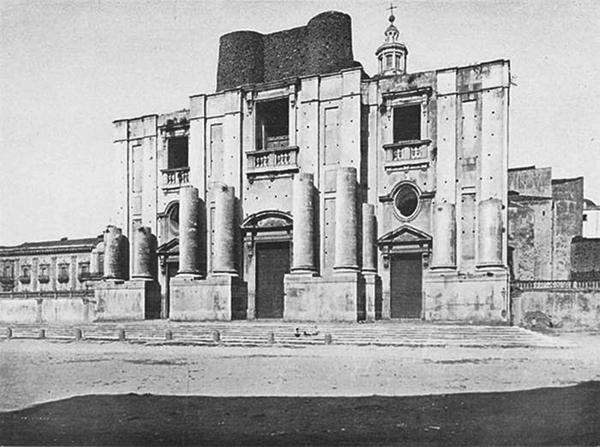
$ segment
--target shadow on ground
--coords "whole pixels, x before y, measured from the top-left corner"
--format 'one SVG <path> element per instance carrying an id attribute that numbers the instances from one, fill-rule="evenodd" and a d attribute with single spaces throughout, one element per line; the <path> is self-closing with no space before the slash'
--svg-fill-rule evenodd
<path id="1" fill-rule="evenodd" d="M 574 386 L 512 392 L 478 393 L 400 397 L 228 397 L 129 395 L 88 395 L 42 404 L 22 410 L 0 413 L 0 444 L 87 445 L 314 445 L 476 445 L 521 445 L 525 444 L 566 445 L 598 445 L 600 441 L 600 382 L 587 382 Z"/>

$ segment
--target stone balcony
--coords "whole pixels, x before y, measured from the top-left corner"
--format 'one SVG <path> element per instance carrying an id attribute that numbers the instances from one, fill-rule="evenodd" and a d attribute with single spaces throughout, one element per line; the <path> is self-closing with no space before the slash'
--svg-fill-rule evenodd
<path id="1" fill-rule="evenodd" d="M 250 181 L 258 177 L 271 177 L 283 174 L 289 174 L 298 172 L 298 146 L 288 146 L 286 147 L 254 151 L 246 153 L 247 159 L 247 175 Z"/>
<path id="2" fill-rule="evenodd" d="M 429 155 L 429 151 L 431 144 L 431 140 L 408 140 L 384 145 L 385 157 L 384 167 L 387 171 L 425 168 L 429 166 L 430 160 Z"/>
<path id="3" fill-rule="evenodd" d="M 161 169 L 162 179 L 162 189 L 176 189 L 182 186 L 189 184 L 189 175 L 190 167 L 180 167 L 182 168 Z"/>

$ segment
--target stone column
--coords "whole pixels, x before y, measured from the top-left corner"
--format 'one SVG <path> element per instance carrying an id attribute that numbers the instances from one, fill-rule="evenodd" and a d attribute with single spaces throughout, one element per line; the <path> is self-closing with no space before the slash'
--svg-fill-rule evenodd
<path id="1" fill-rule="evenodd" d="M 191 186 L 181 187 L 179 194 L 179 266 L 178 275 L 185 275 L 200 276 L 200 255 L 199 251 L 200 247 L 199 210 L 198 189 Z"/>
<path id="2" fill-rule="evenodd" d="M 437 203 L 434 207 L 434 237 L 432 259 L 432 268 L 456 268 L 456 230 L 455 205 L 450 203 Z"/>
<path id="3" fill-rule="evenodd" d="M 149 227 L 139 227 L 134 231 L 133 238 L 133 269 L 132 276 L 134 279 L 153 280 L 155 279 L 157 259 L 156 248 L 156 239 Z"/>
<path id="4" fill-rule="evenodd" d="M 362 244 L 362 268 L 363 272 L 376 272 L 377 259 L 376 242 L 376 222 L 374 212 L 374 205 L 366 203 L 362 205 L 362 229 L 363 233 Z"/>
<path id="5" fill-rule="evenodd" d="M 293 221 L 293 264 L 291 270 L 295 273 L 311 273 L 315 271 L 314 234 L 314 213 L 313 174 L 307 173 L 302 173 L 295 176 L 293 186 L 293 201 L 292 205 Z"/>
<path id="6" fill-rule="evenodd" d="M 477 266 L 483 267 L 502 266 L 503 264 L 502 249 L 503 243 L 502 228 L 503 224 L 502 213 L 502 203 L 500 199 L 492 198 L 482 201 L 478 205 L 478 222 L 479 236 L 478 245 L 479 245 Z"/>
<path id="7" fill-rule="evenodd" d="M 236 274 L 235 265 L 235 203 L 234 188 L 225 185 L 215 186 L 215 209 L 213 226 L 214 234 L 214 255 L 212 269 L 214 274 Z"/>
<path id="8" fill-rule="evenodd" d="M 358 270 L 357 259 L 357 218 L 356 191 L 356 169 L 352 167 L 339 167 L 337 171 L 336 191 L 335 222 L 335 258 L 334 269 L 340 271 L 354 271 Z"/>
<path id="9" fill-rule="evenodd" d="M 111 225 L 109 225 L 104 233 L 105 256 L 104 259 L 104 278 L 121 280 L 125 279 L 124 270 L 126 252 L 125 247 L 126 244 L 121 229 Z"/>
<path id="10" fill-rule="evenodd" d="M 92 249 L 90 257 L 90 273 L 93 275 L 98 274 L 100 270 L 99 265 L 99 252 L 97 247 L 93 249 Z"/>

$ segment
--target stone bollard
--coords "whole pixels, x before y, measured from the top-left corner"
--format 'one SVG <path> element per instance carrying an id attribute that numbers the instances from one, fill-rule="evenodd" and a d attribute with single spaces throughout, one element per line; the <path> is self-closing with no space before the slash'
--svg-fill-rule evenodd
<path id="1" fill-rule="evenodd" d="M 275 334 L 273 332 L 269 332 L 268 337 L 268 343 L 270 344 L 274 344 L 275 342 Z"/>
<path id="2" fill-rule="evenodd" d="M 38 333 L 38 339 L 45 339 L 46 337 L 46 333 L 45 329 L 40 329 Z"/>
<path id="3" fill-rule="evenodd" d="M 324 343 L 327 345 L 331 345 L 333 340 L 332 339 L 332 335 L 330 333 L 326 333 L 324 339 Z"/>
<path id="4" fill-rule="evenodd" d="M 165 333 L 165 339 L 168 340 L 173 340 L 173 332 L 170 330 L 166 330 Z"/>
<path id="5" fill-rule="evenodd" d="M 221 335 L 219 331 L 218 330 L 214 330 L 212 334 L 213 341 L 216 343 L 220 343 L 221 341 Z"/>
<path id="6" fill-rule="evenodd" d="M 9 327 L 7 328 L 6 329 L 6 337 L 7 339 L 11 339 L 13 336 L 13 332 L 11 328 Z"/>
<path id="7" fill-rule="evenodd" d="M 126 340 L 126 336 L 125 331 L 124 329 L 119 329 L 118 333 L 118 337 L 119 341 L 124 341 Z"/>
<path id="8" fill-rule="evenodd" d="M 82 330 L 80 328 L 76 328 L 74 331 L 74 336 L 77 341 L 81 340 L 83 336 L 82 335 Z"/>

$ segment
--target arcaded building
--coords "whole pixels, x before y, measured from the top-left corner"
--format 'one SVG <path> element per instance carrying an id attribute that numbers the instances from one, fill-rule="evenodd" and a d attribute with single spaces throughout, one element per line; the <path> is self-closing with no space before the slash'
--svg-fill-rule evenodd
<path id="1" fill-rule="evenodd" d="M 507 253 L 507 174 L 510 67 L 507 60 L 411 73 L 407 50 L 391 17 L 382 42 L 373 42 L 379 72 L 369 76 L 353 57 L 351 17 L 339 12 L 326 12 L 313 18 L 304 26 L 270 34 L 242 31 L 221 36 L 216 92 L 192 94 L 188 108 L 166 114 L 153 114 L 115 121 L 115 155 L 118 159 L 116 224 L 131 241 L 135 232 L 150 231 L 157 236 L 162 316 L 177 320 L 215 320 L 269 318 L 308 321 L 344 321 L 417 318 L 431 320 L 506 322 L 510 320 Z"/>

